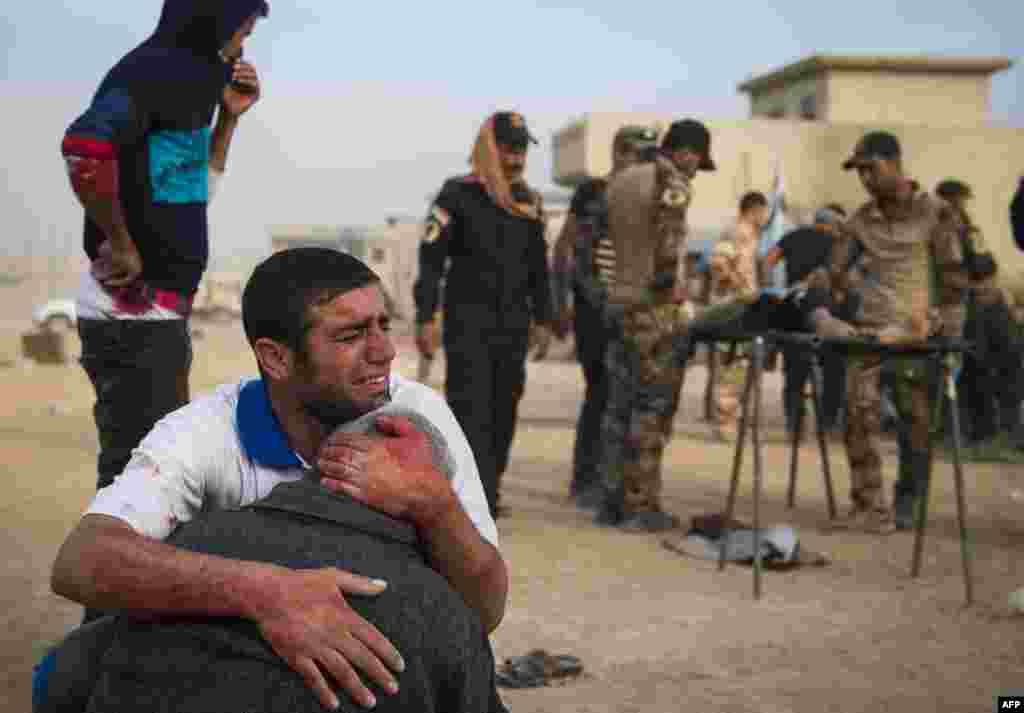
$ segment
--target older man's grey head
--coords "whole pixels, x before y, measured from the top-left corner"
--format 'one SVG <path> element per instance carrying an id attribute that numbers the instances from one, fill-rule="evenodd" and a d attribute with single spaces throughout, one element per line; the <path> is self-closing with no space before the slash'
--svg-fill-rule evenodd
<path id="1" fill-rule="evenodd" d="M 454 460 L 446 440 L 438 428 L 420 413 L 394 404 L 388 404 L 337 428 L 335 432 L 369 434 L 379 434 L 376 424 L 376 418 L 383 416 L 406 418 L 415 428 L 426 436 L 430 444 L 433 458 L 433 465 L 451 481 L 455 471 Z"/>

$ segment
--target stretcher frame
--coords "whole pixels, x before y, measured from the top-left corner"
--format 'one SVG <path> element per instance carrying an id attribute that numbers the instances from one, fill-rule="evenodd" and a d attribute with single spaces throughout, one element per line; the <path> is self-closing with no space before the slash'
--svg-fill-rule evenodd
<path id="1" fill-rule="evenodd" d="M 822 467 L 829 516 L 834 519 L 837 514 L 826 435 L 822 421 L 822 355 L 827 349 L 849 355 L 872 353 L 885 357 L 919 356 L 935 360 L 942 376 L 944 391 L 953 405 L 951 409 L 954 479 L 966 605 L 971 606 L 974 600 L 971 545 L 967 525 L 959 414 L 956 385 L 949 356 L 966 352 L 969 345 L 961 339 L 938 338 L 915 344 L 887 344 L 864 338 L 824 338 L 800 332 L 742 332 L 695 326 L 688 336 L 690 344 L 723 342 L 727 343 L 750 342 L 752 346 L 741 399 L 741 412 L 725 514 L 726 523 L 734 516 L 747 438 L 751 440 L 753 452 L 753 529 L 754 533 L 753 592 L 755 599 L 760 600 L 762 593 L 761 524 L 760 519 L 763 473 L 763 460 L 761 434 L 762 384 L 767 345 L 793 347 L 810 352 L 812 367 L 811 386 L 818 446 Z M 931 478 L 930 472 L 920 504 L 915 513 L 915 535 L 911 566 L 911 578 L 919 578 L 926 532 Z M 789 510 L 794 507 L 799 455 L 801 428 L 796 428 L 790 442 L 791 453 L 787 503 Z M 727 538 L 723 537 L 718 566 L 720 572 L 725 569 Z"/>

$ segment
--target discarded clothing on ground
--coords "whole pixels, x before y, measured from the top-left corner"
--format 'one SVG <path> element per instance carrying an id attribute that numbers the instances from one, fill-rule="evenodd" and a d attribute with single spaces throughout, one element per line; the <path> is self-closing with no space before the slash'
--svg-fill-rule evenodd
<path id="1" fill-rule="evenodd" d="M 707 560 L 719 561 L 724 543 L 726 561 L 753 564 L 755 552 L 753 527 L 736 520 L 727 520 L 720 514 L 693 516 L 691 528 L 685 535 L 664 540 L 663 545 L 668 549 L 681 554 Z M 821 554 L 808 551 L 801 547 L 796 531 L 791 526 L 782 525 L 760 529 L 760 552 L 762 564 L 767 568 L 788 569 L 803 566 L 824 566 L 830 563 L 828 558 Z"/>

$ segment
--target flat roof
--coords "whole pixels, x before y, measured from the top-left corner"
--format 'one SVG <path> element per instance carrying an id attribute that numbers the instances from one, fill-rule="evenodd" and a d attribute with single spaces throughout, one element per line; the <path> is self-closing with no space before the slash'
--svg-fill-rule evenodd
<path id="1" fill-rule="evenodd" d="M 902 73 L 972 74 L 989 75 L 1011 68 L 1013 61 L 1006 57 L 948 57 L 929 55 L 822 55 L 812 56 L 745 81 L 737 87 L 740 92 L 755 93 L 830 71 L 856 71 Z"/>

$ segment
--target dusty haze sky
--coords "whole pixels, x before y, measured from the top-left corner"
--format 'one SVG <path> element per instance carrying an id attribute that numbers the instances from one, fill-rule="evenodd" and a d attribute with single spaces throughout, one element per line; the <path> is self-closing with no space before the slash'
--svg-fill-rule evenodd
<path id="1" fill-rule="evenodd" d="M 743 118 L 748 104 L 735 88 L 744 79 L 817 52 L 1024 56 L 1024 3 L 995 0 L 956 3 L 915 0 L 845 3 L 790 1 L 757 4 L 732 0 L 702 3 L 591 2 L 577 5 L 534 2 L 349 3 L 270 0 L 272 16 L 258 25 L 246 51 L 263 76 L 264 98 L 243 121 L 230 156 L 229 173 L 211 213 L 213 259 L 252 258 L 266 251 L 266 224 L 295 222 L 345 224 L 379 223 L 389 214 L 422 216 L 427 198 L 446 176 L 462 172 L 480 121 L 494 109 L 515 108 L 523 112 L 542 143 L 530 156 L 529 178 L 538 187 L 551 188 L 551 134 L 573 118 L 591 111 L 648 110 L 710 118 Z M 160 0 L 93 0 L 82 7 L 46 0 L 8 4 L 0 21 L 0 103 L 3 107 L 4 185 L 0 197 L 5 255 L 77 251 L 80 212 L 67 185 L 58 149 L 63 129 L 86 106 L 103 72 L 155 28 Z M 993 79 L 993 119 L 1024 128 L 1024 70 L 1017 66 Z"/>

